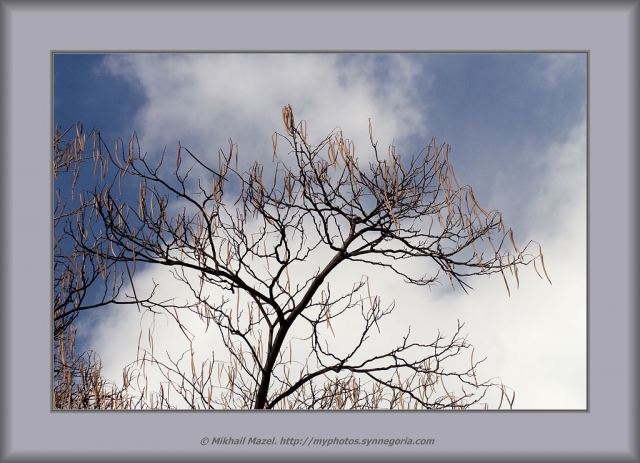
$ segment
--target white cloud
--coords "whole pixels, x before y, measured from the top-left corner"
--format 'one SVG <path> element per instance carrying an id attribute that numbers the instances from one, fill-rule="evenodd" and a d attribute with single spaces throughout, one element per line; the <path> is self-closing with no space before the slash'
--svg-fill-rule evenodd
<path id="1" fill-rule="evenodd" d="M 136 119 L 143 151 L 161 150 L 165 144 L 173 148 L 177 139 L 194 152 L 213 154 L 226 146 L 229 136 L 240 145 L 240 159 L 247 165 L 254 161 L 271 162 L 271 136 L 275 130 L 282 132 L 281 107 L 291 103 L 297 119 L 307 118 L 311 138 L 318 141 L 339 124 L 347 137 L 356 140 L 356 155 L 366 157 L 369 136 L 367 119 L 372 117 L 375 138 L 381 147 L 417 136 L 427 117 L 413 91 L 419 70 L 408 56 L 390 56 L 384 82 L 377 78 L 380 70 L 371 56 L 345 60 L 334 55 L 228 55 L 151 55 L 111 56 L 106 65 L 110 72 L 136 80 L 149 98 Z M 439 329 L 448 336 L 454 333 L 457 318 L 466 323 L 464 333 L 469 333 L 469 341 L 476 346 L 475 359 L 488 357 L 480 372 L 485 377 L 498 376 L 517 391 L 517 408 L 582 408 L 586 401 L 586 268 L 585 127 L 576 127 L 568 139 L 555 144 L 541 160 L 545 167 L 534 197 L 528 201 L 526 233 L 516 233 L 516 238 L 527 236 L 541 242 L 553 286 L 539 279 L 532 270 L 521 272 L 521 287 L 508 297 L 500 276 L 471 283 L 476 289 L 468 296 L 460 291 L 452 293 L 444 287 L 430 290 L 399 285 L 401 279 L 360 267 L 343 268 L 331 284 L 349 286 L 364 274 L 371 277 L 371 290 L 382 297 L 383 306 L 396 299 L 397 309 L 389 324 L 382 328 L 384 341 L 395 342 L 411 323 L 413 333 L 430 343 Z M 114 310 L 97 329 L 92 347 L 102 355 L 105 376 L 120 379 L 123 366 L 134 360 L 141 328 L 144 338 L 151 319 L 130 308 Z M 154 350 L 158 353 L 167 350 L 180 354 L 190 347 L 180 332 L 156 317 Z M 185 297 L 166 269 L 149 269 L 139 274 L 141 283 L 153 277 L 166 297 Z M 196 350 L 202 362 L 216 345 L 211 340 L 212 327 L 205 335 L 202 325 L 195 320 Z M 562 63 L 551 64 L 555 80 L 565 71 Z M 510 195 L 494 183 L 494 198 Z M 158 376 L 150 373 L 150 387 Z"/>
<path id="2" fill-rule="evenodd" d="M 390 57 L 388 78 L 382 87 L 375 79 L 376 68 L 372 54 L 348 61 L 334 54 L 195 54 L 191 55 L 111 55 L 104 67 L 116 75 L 126 76 L 140 84 L 148 99 L 138 116 L 136 128 L 144 150 L 161 150 L 164 145 L 174 147 L 177 140 L 194 152 L 216 154 L 219 148 L 226 149 L 228 137 L 239 144 L 241 162 L 249 166 L 255 159 L 264 162 L 271 159 L 271 137 L 275 131 L 284 132 L 281 109 L 291 103 L 297 121 L 306 118 L 311 139 L 317 143 L 337 126 L 342 127 L 345 137 L 361 141 L 356 146 L 357 153 L 364 156 L 368 142 L 368 117 L 373 120 L 375 137 L 384 148 L 392 141 L 412 136 L 424 122 L 414 97 L 414 80 L 418 75 L 418 69 L 408 57 Z"/>
<path id="3" fill-rule="evenodd" d="M 517 392 L 516 408 L 586 408 L 586 124 L 580 124 L 572 129 L 567 140 L 553 144 L 542 159 L 546 168 L 546 174 L 539 182 L 538 195 L 531 198 L 524 222 L 527 236 L 541 243 L 546 267 L 553 285 L 539 279 L 534 270 L 520 271 L 521 288 L 514 290 L 515 282 L 511 279 L 511 297 L 509 297 L 500 276 L 479 282 L 470 297 L 459 294 L 450 295 L 439 301 L 453 314 L 466 321 L 471 342 L 488 357 L 484 370 L 491 374 L 499 371 L 503 381 Z M 531 251 L 537 252 L 537 245 Z"/>

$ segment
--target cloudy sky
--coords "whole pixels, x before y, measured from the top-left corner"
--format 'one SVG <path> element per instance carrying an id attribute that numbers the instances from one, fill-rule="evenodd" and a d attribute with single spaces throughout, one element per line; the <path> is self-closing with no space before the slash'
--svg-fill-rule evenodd
<path id="1" fill-rule="evenodd" d="M 172 153 L 177 142 L 202 156 L 214 155 L 232 139 L 239 147 L 241 163 L 271 162 L 271 136 L 282 129 L 281 107 L 291 103 L 297 120 L 306 119 L 310 136 L 318 142 L 338 125 L 356 145 L 356 155 L 367 157 L 370 117 L 379 147 L 394 143 L 397 154 L 416 154 L 433 139 L 451 144 L 450 160 L 460 183 L 472 185 L 475 197 L 486 210 L 501 210 L 505 225 L 512 228 L 518 245 L 533 239 L 541 244 L 552 286 L 528 268 L 521 270 L 520 288 L 508 295 L 501 278 L 486 278 L 469 281 L 474 290 L 467 294 L 460 290 L 453 292 L 444 285 L 430 289 L 408 287 L 385 275 L 368 274 L 383 302 L 397 301 L 396 316 L 385 334 L 395 336 L 409 326 L 423 331 L 427 342 L 439 328 L 444 335 L 453 335 L 457 320 L 466 323 L 463 332 L 475 347 L 475 359 L 487 357 L 479 372 L 485 378 L 498 377 L 517 393 L 514 409 L 586 409 L 586 54 L 427 54 L 355 55 L 317 54 L 69 55 L 59 54 L 54 57 L 54 121 L 64 128 L 80 120 L 87 131 L 98 126 L 106 142 L 114 144 L 117 136 L 127 141 L 135 129 L 143 150 L 156 157 L 166 146 Z M 146 331 L 152 322 L 134 310 L 110 308 L 79 318 L 80 347 L 95 349 L 102 357 L 105 376 L 118 381 L 123 367 L 135 360 L 140 330 Z M 183 353 L 184 341 L 168 324 L 155 322 L 155 350 Z M 166 273 L 148 268 L 142 276 L 162 282 L 163 292 L 175 289 Z M 207 343 L 200 338 L 199 352 L 207 353 Z M 352 281 L 359 281 L 361 274 L 352 274 Z"/>

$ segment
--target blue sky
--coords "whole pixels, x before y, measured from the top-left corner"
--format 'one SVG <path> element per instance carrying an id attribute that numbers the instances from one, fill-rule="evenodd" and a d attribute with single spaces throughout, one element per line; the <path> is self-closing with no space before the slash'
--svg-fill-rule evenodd
<path id="1" fill-rule="evenodd" d="M 397 152 L 413 154 L 427 146 L 432 137 L 452 145 L 450 158 L 460 184 L 469 184 L 485 209 L 499 209 L 519 243 L 534 239 L 542 244 L 553 287 L 527 272 L 518 290 L 508 297 L 499 279 L 471 282 L 475 289 L 468 297 L 461 291 L 410 289 L 399 292 L 381 276 L 376 288 L 388 301 L 395 298 L 411 320 L 450 332 L 456 319 L 462 320 L 478 355 L 489 357 L 483 371 L 488 377 L 497 376 L 517 391 L 519 408 L 584 408 L 586 404 L 586 110 L 587 67 L 586 54 L 404 54 L 382 55 L 209 55 L 89 55 L 75 54 L 54 56 L 54 122 L 65 128 L 79 120 L 87 131 L 97 125 L 110 147 L 118 136 L 126 141 L 137 130 L 142 149 L 156 157 L 166 146 L 172 153 L 176 142 L 205 156 L 227 146 L 229 136 L 239 145 L 241 162 L 270 162 L 271 134 L 282 130 L 281 107 L 291 103 L 298 120 L 306 119 L 312 137 L 321 138 L 338 125 L 356 144 L 356 154 L 367 157 L 368 118 L 372 119 L 374 136 L 382 147 L 395 142 Z M 108 377 L 121 378 L 122 367 L 134 360 L 139 331 L 145 322 L 135 310 L 110 309 L 81 319 L 82 347 L 93 347 L 102 357 Z M 160 281 L 164 277 L 151 271 L 144 276 Z M 400 328 L 405 317 L 395 321 Z"/>

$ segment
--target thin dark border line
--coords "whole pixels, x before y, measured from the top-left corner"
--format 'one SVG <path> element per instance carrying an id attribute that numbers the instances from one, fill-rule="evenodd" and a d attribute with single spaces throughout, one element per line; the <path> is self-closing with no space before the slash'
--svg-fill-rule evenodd
<path id="1" fill-rule="evenodd" d="M 591 139 L 590 135 L 591 121 L 591 112 L 590 108 L 591 102 L 590 93 L 591 73 L 591 53 L 587 51 L 586 94 L 586 153 L 586 247 L 585 251 L 586 261 L 585 277 L 586 285 L 586 322 L 585 326 L 586 334 L 586 412 L 591 411 L 591 391 L 592 391 L 590 378 L 591 366 L 591 345 L 590 341 L 591 333 L 590 327 L 591 315 L 591 300 L 590 281 L 591 269 L 590 265 L 591 259 L 589 251 L 591 247 L 590 207 L 591 201 L 590 192 L 591 164 Z"/>
<path id="2" fill-rule="evenodd" d="M 587 152 L 586 167 L 586 219 L 587 223 L 586 232 L 586 269 L 585 273 L 587 297 L 586 302 L 586 346 L 586 391 L 587 411 L 591 410 L 592 401 L 591 399 L 592 385 L 590 380 L 591 376 L 591 344 L 590 339 L 592 334 L 591 327 L 591 291 L 590 287 L 591 265 L 591 253 L 589 252 L 591 248 L 591 214 L 590 210 L 591 198 L 591 96 L 591 53 L 587 52 L 586 99 L 586 148 Z"/>
<path id="3" fill-rule="evenodd" d="M 516 50 L 488 50 L 476 49 L 451 51 L 422 49 L 418 50 L 379 50 L 365 49 L 361 50 L 353 49 L 336 50 L 334 49 L 323 51 L 311 50 L 276 50 L 272 51 L 266 50 L 245 50 L 241 51 L 233 50 L 180 50 L 111 50 L 107 51 L 103 50 L 86 50 L 61 49 L 57 50 L 51 50 L 51 54 L 169 54 L 268 54 L 519 54 L 572 54 L 589 53 L 589 49 L 533 49 L 520 51 Z"/>
<path id="4" fill-rule="evenodd" d="M 585 281 L 589 282 L 589 156 L 590 152 L 589 129 L 589 51 L 578 51 L 528 51 L 522 52 L 511 51 L 507 52 L 454 52 L 454 54 L 585 54 L 587 59 L 586 88 L 585 100 L 586 104 L 586 190 L 587 212 L 585 225 L 586 233 L 586 250 L 585 254 L 587 259 Z M 589 285 L 586 283 L 586 347 L 586 409 L 518 409 L 514 410 L 480 409 L 469 409 L 457 411 L 459 413 L 537 413 L 556 412 L 579 413 L 588 412 L 590 403 L 589 359 L 589 322 L 590 318 L 589 305 Z M 191 52 L 157 51 L 116 52 L 110 53 L 78 51 L 51 51 L 50 56 L 51 89 L 50 100 L 50 125 L 51 129 L 50 140 L 53 136 L 54 112 L 54 55 L 59 54 L 192 54 Z M 372 410 L 293 410 L 275 409 L 268 412 L 273 413 L 367 413 L 378 412 L 402 414 L 421 413 L 449 413 L 449 410 L 388 410 L 384 409 Z M 258 410 L 245 409 L 229 410 L 222 409 L 210 410 L 192 410 L 188 409 L 168 410 L 155 410 L 144 409 L 140 410 L 90 410 L 91 413 L 107 412 L 112 413 L 183 413 L 187 412 L 198 413 L 264 413 Z M 50 339 L 51 352 L 50 375 L 51 383 L 50 410 L 55 413 L 87 413 L 87 411 L 70 409 L 59 410 L 53 408 L 53 330 Z M 392 53 L 385 51 L 368 51 L 361 54 L 452 54 L 448 52 L 413 51 Z M 225 54 L 285 54 L 290 53 L 281 51 L 271 52 L 264 51 L 255 53 L 245 52 L 225 52 Z M 53 308 L 53 278 L 51 278 L 50 307 Z M 325 52 L 329 54 L 357 54 L 360 52 L 341 51 L 339 52 Z M 216 51 L 201 51 L 197 54 L 220 54 Z M 53 221 L 51 223 L 51 244 L 54 237 Z M 50 156 L 50 172 L 53 172 L 53 158 Z M 53 268 L 53 249 L 51 249 L 51 257 L 50 268 Z M 51 327 L 53 325 L 53 311 L 50 310 Z M 55 183 L 51 174 L 51 180 L 54 192 Z M 53 205 L 51 201 L 51 218 L 53 218 Z M 307 54 L 305 53 L 290 52 L 294 54 Z"/>

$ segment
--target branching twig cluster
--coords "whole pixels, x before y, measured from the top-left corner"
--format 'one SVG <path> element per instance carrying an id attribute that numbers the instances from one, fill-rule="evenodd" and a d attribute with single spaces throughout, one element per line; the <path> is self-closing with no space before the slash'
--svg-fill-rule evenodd
<path id="1" fill-rule="evenodd" d="M 60 196 L 56 203 L 56 309 L 56 320 L 72 320 L 79 312 L 96 304 L 84 304 L 82 291 L 103 282 L 98 304 L 136 304 L 140 309 L 171 316 L 192 346 L 182 357 L 162 359 L 145 349 L 138 365 L 156 365 L 173 388 L 191 408 L 377 409 L 464 409 L 482 402 L 488 389 L 498 387 L 511 406 L 513 402 L 500 382 L 478 381 L 476 369 L 482 361 L 473 362 L 463 371 L 448 371 L 449 362 L 471 348 L 458 325 L 454 336 L 425 343 L 409 331 L 393 349 L 377 353 L 375 340 L 384 318 L 396 308 L 394 303 L 385 308 L 364 275 L 347 291 L 331 278 L 337 268 L 356 263 L 396 273 L 408 284 L 434 286 L 444 276 L 454 288 L 470 289 L 470 277 L 500 273 L 509 292 L 508 272 L 519 286 L 518 267 L 532 263 L 546 275 L 541 250 L 535 256 L 528 252 L 531 243 L 518 249 L 512 231 L 505 229 L 500 212 L 482 209 L 469 186 L 460 186 L 449 162 L 450 146 L 433 142 L 422 152 L 406 160 L 391 147 L 383 154 L 378 149 L 370 122 L 371 160 L 365 166 L 355 154 L 355 145 L 337 129 L 315 146 L 308 139 L 305 120 L 296 125 L 290 105 L 282 109 L 286 134 L 273 134 L 273 167 L 255 163 L 241 172 L 238 148 L 230 139 L 228 151 L 219 151 L 213 165 L 177 143 L 175 161 L 167 165 L 167 156 L 154 164 L 140 149 L 135 132 L 126 148 L 121 141 L 112 154 L 94 130 L 93 166 L 101 172 L 92 193 L 80 192 L 78 204 L 69 210 Z M 190 294 L 189 301 L 158 300 L 155 290 L 143 295 L 136 288 L 136 268 L 150 265 L 167 267 Z M 197 366 L 190 329 L 181 319 L 192 312 L 208 327 L 213 325 L 226 349 Z M 55 140 L 56 169 L 74 172 L 71 193 L 77 185 L 84 147 L 74 142 L 61 149 L 59 131 Z M 400 264 L 408 259 L 423 261 L 435 271 L 416 275 Z M 359 319 L 347 332 L 338 328 Z M 277 152 L 284 143 L 287 153 Z M 132 289 L 125 296 L 124 285 Z"/>

